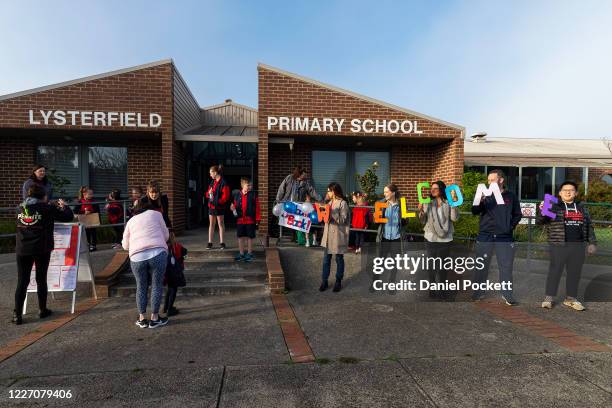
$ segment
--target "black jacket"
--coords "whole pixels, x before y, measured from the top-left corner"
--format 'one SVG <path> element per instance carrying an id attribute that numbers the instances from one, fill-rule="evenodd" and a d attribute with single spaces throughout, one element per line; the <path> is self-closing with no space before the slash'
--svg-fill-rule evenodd
<path id="1" fill-rule="evenodd" d="M 498 205 L 493 195 L 485 197 L 478 206 L 472 206 L 472 214 L 480 216 L 479 233 L 480 237 L 486 236 L 498 238 L 512 238 L 513 231 L 522 217 L 522 214 L 519 201 L 515 194 L 509 191 L 503 190 L 502 195 L 505 205 Z"/>
<path id="2" fill-rule="evenodd" d="M 560 203 L 553 203 L 550 211 L 556 214 L 556 218 L 553 220 L 552 218 L 542 215 L 540 210 L 538 209 L 536 216 L 536 224 L 545 226 L 549 243 L 562 243 L 566 242 L 565 235 L 565 206 Z M 584 241 L 592 244 L 596 244 L 596 238 L 591 220 L 590 215 L 586 207 L 581 203 L 577 202 L 576 205 L 577 210 L 583 214 L 582 236 Z"/>
<path id="3" fill-rule="evenodd" d="M 54 239 L 53 234 L 55 221 L 64 222 L 69 222 L 74 219 L 74 215 L 71 209 L 67 206 L 61 211 L 57 206 L 31 199 L 28 199 L 20 206 L 17 217 L 16 230 L 16 255 L 36 255 L 51 252 L 54 248 Z"/>
<path id="4" fill-rule="evenodd" d="M 166 226 L 168 229 L 172 228 L 171 222 L 168 215 L 169 209 L 169 203 L 167 195 L 163 195 L 157 200 L 151 200 L 149 196 L 146 195 L 140 199 L 140 203 L 150 205 L 154 209 L 161 212 Z"/>

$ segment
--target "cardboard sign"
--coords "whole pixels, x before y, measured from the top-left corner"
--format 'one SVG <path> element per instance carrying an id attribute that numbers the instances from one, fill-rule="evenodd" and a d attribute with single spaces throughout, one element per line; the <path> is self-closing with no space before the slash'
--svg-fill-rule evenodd
<path id="1" fill-rule="evenodd" d="M 77 215 L 78 221 L 86 227 L 97 226 L 101 225 L 100 218 L 100 214 L 98 213 L 92 213 L 85 215 L 86 214 L 81 214 Z"/>
<path id="2" fill-rule="evenodd" d="M 283 211 L 279 217 L 279 225 L 285 227 L 299 231 L 307 233 L 309 232 L 312 222 L 306 215 L 300 215 L 288 213 L 287 211 Z"/>

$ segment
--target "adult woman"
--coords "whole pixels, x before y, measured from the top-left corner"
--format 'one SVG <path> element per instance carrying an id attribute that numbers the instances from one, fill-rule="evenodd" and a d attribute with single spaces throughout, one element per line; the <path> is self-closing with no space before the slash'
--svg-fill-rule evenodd
<path id="1" fill-rule="evenodd" d="M 588 210 L 583 204 L 575 201 L 577 194 L 577 185 L 570 181 L 566 181 L 561 184 L 559 192 L 560 201 L 552 205 L 550 211 L 557 215 L 554 219 L 542 214 L 543 202 L 539 205 L 540 209 L 536 217 L 536 224 L 546 225 L 550 254 L 550 261 L 549 270 L 546 282 L 546 289 L 545 298 L 541 306 L 548 309 L 552 308 L 562 274 L 566 269 L 566 297 L 562 304 L 577 311 L 582 311 L 586 309 L 577 299 L 581 273 L 585 258 L 585 252 L 592 256 L 596 251 L 596 237 Z"/>
<path id="2" fill-rule="evenodd" d="M 33 168 L 32 174 L 30 176 L 24 183 L 22 187 L 22 196 L 25 201 L 28 197 L 29 188 L 33 185 L 38 185 L 42 187 L 45 191 L 46 196 L 47 200 L 51 200 L 53 192 L 53 187 L 51 183 L 48 179 L 46 175 L 46 167 L 40 164 L 36 164 Z"/>
<path id="3" fill-rule="evenodd" d="M 163 292 L 163 278 L 167 264 L 168 253 L 167 241 L 170 236 L 161 212 L 155 210 L 148 204 L 141 201 L 135 210 L 135 214 L 127 223 L 124 231 L 122 245 L 124 249 L 129 251 L 131 269 L 136 279 L 137 289 L 136 299 L 139 317 L 135 324 L 142 328 L 155 328 L 167 324 L 168 318 L 158 316 Z M 150 322 L 145 317 L 148 295 L 149 275 L 152 281 L 151 298 L 152 313 Z"/>
<path id="4" fill-rule="evenodd" d="M 46 190 L 41 185 L 33 184 L 28 188 L 28 196 L 21 205 L 17 218 L 16 233 L 16 255 L 18 274 L 18 281 L 15 293 L 15 307 L 12 321 L 16 324 L 22 324 L 22 312 L 33 265 L 36 264 L 36 272 L 37 292 L 41 319 L 48 316 L 52 313 L 46 306 L 47 296 L 47 274 L 51 253 L 54 248 L 54 239 L 53 234 L 55 221 L 66 222 L 72 221 L 74 217 L 73 213 L 60 198 L 54 206 L 47 202 Z"/>
<path id="5" fill-rule="evenodd" d="M 164 221 L 167 228 L 172 228 L 171 222 L 168 215 L 169 211 L 169 206 L 168 197 L 164 194 L 161 193 L 161 190 L 158 182 L 152 179 L 147 186 L 147 192 L 145 196 L 140 199 L 141 206 L 145 206 L 157 211 L 161 213 Z"/>
<path id="6" fill-rule="evenodd" d="M 401 216 L 400 205 L 400 193 L 398 187 L 394 184 L 389 184 L 383 189 L 384 198 L 382 201 L 386 203 L 387 207 L 382 210 L 382 217 L 388 221 L 379 225 L 377 236 L 378 254 L 381 257 L 394 257 L 399 253 L 403 253 L 403 236 L 401 230 L 404 222 Z M 397 273 L 397 269 L 392 269 L 389 275 L 390 282 L 395 282 L 395 278 Z M 373 290 L 373 286 L 369 289 Z"/>
<path id="7" fill-rule="evenodd" d="M 224 216 L 227 205 L 230 201 L 230 189 L 222 175 L 223 168 L 222 165 L 210 166 L 209 172 L 211 179 L 207 192 L 209 216 L 209 232 L 207 250 L 213 249 L 213 240 L 215 228 L 215 224 L 218 223 L 219 229 L 220 248 L 225 250 L 224 235 Z"/>
<path id="8" fill-rule="evenodd" d="M 328 287 L 328 280 L 330 273 L 332 255 L 335 255 L 337 269 L 336 270 L 336 278 L 333 291 L 338 293 L 341 289 L 341 283 L 344 273 L 344 254 L 348 248 L 349 222 L 349 208 L 348 204 L 345 200 L 341 186 L 337 183 L 333 182 L 328 186 L 326 199 L 328 198 L 330 215 L 328 220 L 325 224 L 321 245 L 325 250 L 323 262 L 322 281 L 319 291 L 325 291 Z"/>
<path id="9" fill-rule="evenodd" d="M 445 192 L 447 187 L 443 181 L 437 181 L 431 184 L 430 191 L 430 203 L 420 203 L 418 206 L 418 215 L 419 219 L 424 226 L 424 235 L 426 242 L 427 256 L 443 259 L 439 264 L 434 262 L 434 266 L 438 265 L 440 268 L 429 269 L 429 279 L 430 283 L 445 283 L 449 272 L 443 266 L 445 258 L 450 256 L 451 242 L 453 239 L 453 222 L 457 221 L 459 217 L 458 207 L 451 207 L 447 201 Z M 430 290 L 428 295 L 432 298 L 437 298 L 445 300 L 453 300 L 457 292 L 451 291 L 444 291 Z"/>
<path id="10" fill-rule="evenodd" d="M 316 191 L 314 187 L 308 178 L 308 174 L 307 170 L 297 165 L 293 170 L 291 174 L 287 176 L 279 186 L 276 196 L 276 201 L 279 202 L 289 201 L 304 202 L 307 195 L 313 200 L 317 202 L 321 201 L 321 196 Z"/>

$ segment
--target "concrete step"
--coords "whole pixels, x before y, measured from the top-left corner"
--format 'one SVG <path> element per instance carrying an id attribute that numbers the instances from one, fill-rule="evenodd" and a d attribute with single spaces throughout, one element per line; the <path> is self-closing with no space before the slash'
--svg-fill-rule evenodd
<path id="1" fill-rule="evenodd" d="M 253 282 L 215 282 L 192 284 L 188 282 L 188 286 L 179 289 L 178 296 L 217 296 L 243 294 L 259 294 L 264 295 L 269 293 L 265 283 Z M 136 285 L 128 285 L 120 284 L 110 288 L 110 297 L 134 297 L 136 292 Z"/>

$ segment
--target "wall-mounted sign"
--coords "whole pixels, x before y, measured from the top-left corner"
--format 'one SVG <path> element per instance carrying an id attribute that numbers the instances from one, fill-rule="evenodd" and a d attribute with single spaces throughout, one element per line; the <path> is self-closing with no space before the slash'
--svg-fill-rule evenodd
<path id="1" fill-rule="evenodd" d="M 156 128 L 160 126 L 162 122 L 161 116 L 156 113 L 145 114 L 138 112 L 115 112 L 60 110 L 29 110 L 29 123 L 33 125 L 53 125 L 62 126 L 66 125 L 99 127 L 97 126 L 113 126 L 143 128 Z"/>
<path id="2" fill-rule="evenodd" d="M 360 119 L 352 119 L 349 121 L 345 119 L 331 118 L 288 117 L 279 117 L 269 116 L 267 119 L 267 130 L 290 131 L 323 132 L 345 132 L 349 131 L 353 133 L 382 133 L 421 134 L 424 132 L 418 129 L 418 121 L 414 120 Z"/>

